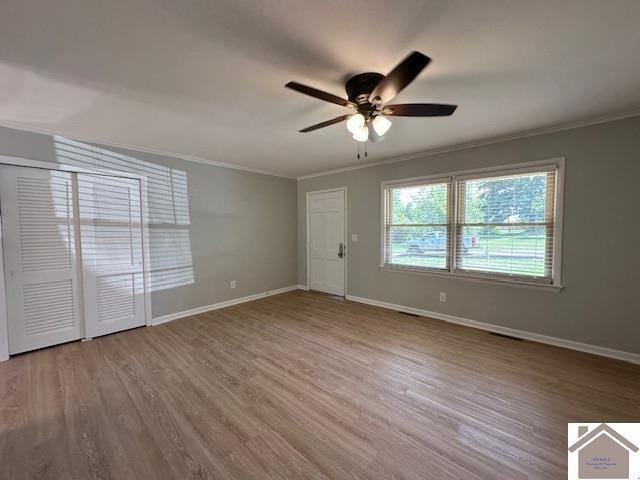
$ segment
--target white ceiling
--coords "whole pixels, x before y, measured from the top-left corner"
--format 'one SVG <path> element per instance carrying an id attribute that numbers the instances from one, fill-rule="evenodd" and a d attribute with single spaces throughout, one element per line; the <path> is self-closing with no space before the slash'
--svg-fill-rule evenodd
<path id="1" fill-rule="evenodd" d="M 365 161 L 356 159 L 356 145 L 342 124 L 307 134 L 296 133 L 300 128 L 341 115 L 347 110 L 282 88 L 291 79 L 344 96 L 344 81 L 352 74 L 367 71 L 387 72 L 411 50 L 420 50 L 434 61 L 394 102 L 431 102 L 458 103 L 458 111 L 450 118 L 396 118 L 385 142 L 369 145 L 369 161 L 640 109 L 640 0 L 501 0 L 437 1 L 415 0 L 312 1 L 290 0 L 250 1 L 230 0 L 69 0 L 63 1 L 3 0 L 0 9 L 0 124 L 52 132 L 72 137 L 198 157 L 293 176 L 354 165 Z"/>

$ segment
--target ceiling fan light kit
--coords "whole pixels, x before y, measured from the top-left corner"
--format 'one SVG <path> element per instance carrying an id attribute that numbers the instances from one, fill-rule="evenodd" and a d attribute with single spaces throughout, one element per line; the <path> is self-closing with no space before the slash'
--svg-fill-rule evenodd
<path id="1" fill-rule="evenodd" d="M 365 126 L 365 118 L 362 114 L 358 113 L 353 115 L 347 120 L 346 127 L 352 134 L 356 134 L 356 133 L 361 127 Z"/>
<path id="2" fill-rule="evenodd" d="M 385 135 L 393 123 L 385 117 L 380 115 L 379 115 L 374 118 L 372 122 L 372 126 L 375 131 L 377 135 L 381 136 Z"/>
<path id="3" fill-rule="evenodd" d="M 364 142 L 368 140 L 369 136 L 369 131 L 368 126 L 364 125 L 360 127 L 353 133 L 353 139 L 360 142 Z"/>
<path id="4" fill-rule="evenodd" d="M 389 129 L 391 124 L 393 123 L 380 114 L 367 119 L 361 113 L 357 113 L 348 118 L 346 125 L 347 129 L 353 136 L 355 140 L 362 142 L 372 139 L 370 133 L 371 129 L 373 129 L 376 137 L 382 137 Z"/>
<path id="5" fill-rule="evenodd" d="M 355 110 L 355 114 L 345 115 L 299 130 L 303 133 L 312 131 L 347 120 L 346 127 L 356 141 L 363 142 L 369 140 L 380 141 L 388 131 L 392 123 L 386 116 L 426 117 L 451 116 L 458 105 L 442 104 L 429 104 L 425 103 L 388 105 L 387 102 L 391 100 L 416 78 L 419 73 L 430 63 L 431 59 L 422 53 L 415 51 L 410 54 L 387 75 L 371 72 L 355 75 L 346 82 L 345 88 L 348 100 L 326 92 L 295 82 L 286 83 L 285 87 L 327 102 Z"/>

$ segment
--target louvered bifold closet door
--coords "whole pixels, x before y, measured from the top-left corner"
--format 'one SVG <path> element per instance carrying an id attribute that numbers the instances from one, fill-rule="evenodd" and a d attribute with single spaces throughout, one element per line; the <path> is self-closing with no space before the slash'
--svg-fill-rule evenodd
<path id="1" fill-rule="evenodd" d="M 81 338 L 82 317 L 80 307 L 79 271 L 74 210 L 74 185 L 72 173 L 13 166 L 0 166 L 0 206 L 2 213 L 2 229 L 10 353 L 14 354 Z"/>
<path id="2" fill-rule="evenodd" d="M 78 173 L 78 180 L 81 242 L 82 248 L 86 337 L 94 337 L 144 325 L 144 291 L 141 208 L 139 180 L 125 178 Z"/>

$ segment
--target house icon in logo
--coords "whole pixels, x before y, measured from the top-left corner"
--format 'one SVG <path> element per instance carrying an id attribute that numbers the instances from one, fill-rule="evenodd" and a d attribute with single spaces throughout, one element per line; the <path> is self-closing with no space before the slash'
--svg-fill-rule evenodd
<path id="1" fill-rule="evenodd" d="M 602 424 L 590 431 L 585 425 L 578 428 L 579 439 L 569 448 L 569 452 L 578 452 L 578 479 L 629 479 L 629 457 L 631 452 L 636 452 L 640 449 L 606 424 Z"/>

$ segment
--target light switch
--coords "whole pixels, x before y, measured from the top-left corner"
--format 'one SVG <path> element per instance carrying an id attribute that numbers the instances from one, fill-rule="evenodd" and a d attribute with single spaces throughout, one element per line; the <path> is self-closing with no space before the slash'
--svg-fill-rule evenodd
<path id="1" fill-rule="evenodd" d="M 351 237 L 351 241 L 353 242 L 357 242 L 358 240 L 358 234 L 352 234 Z"/>

